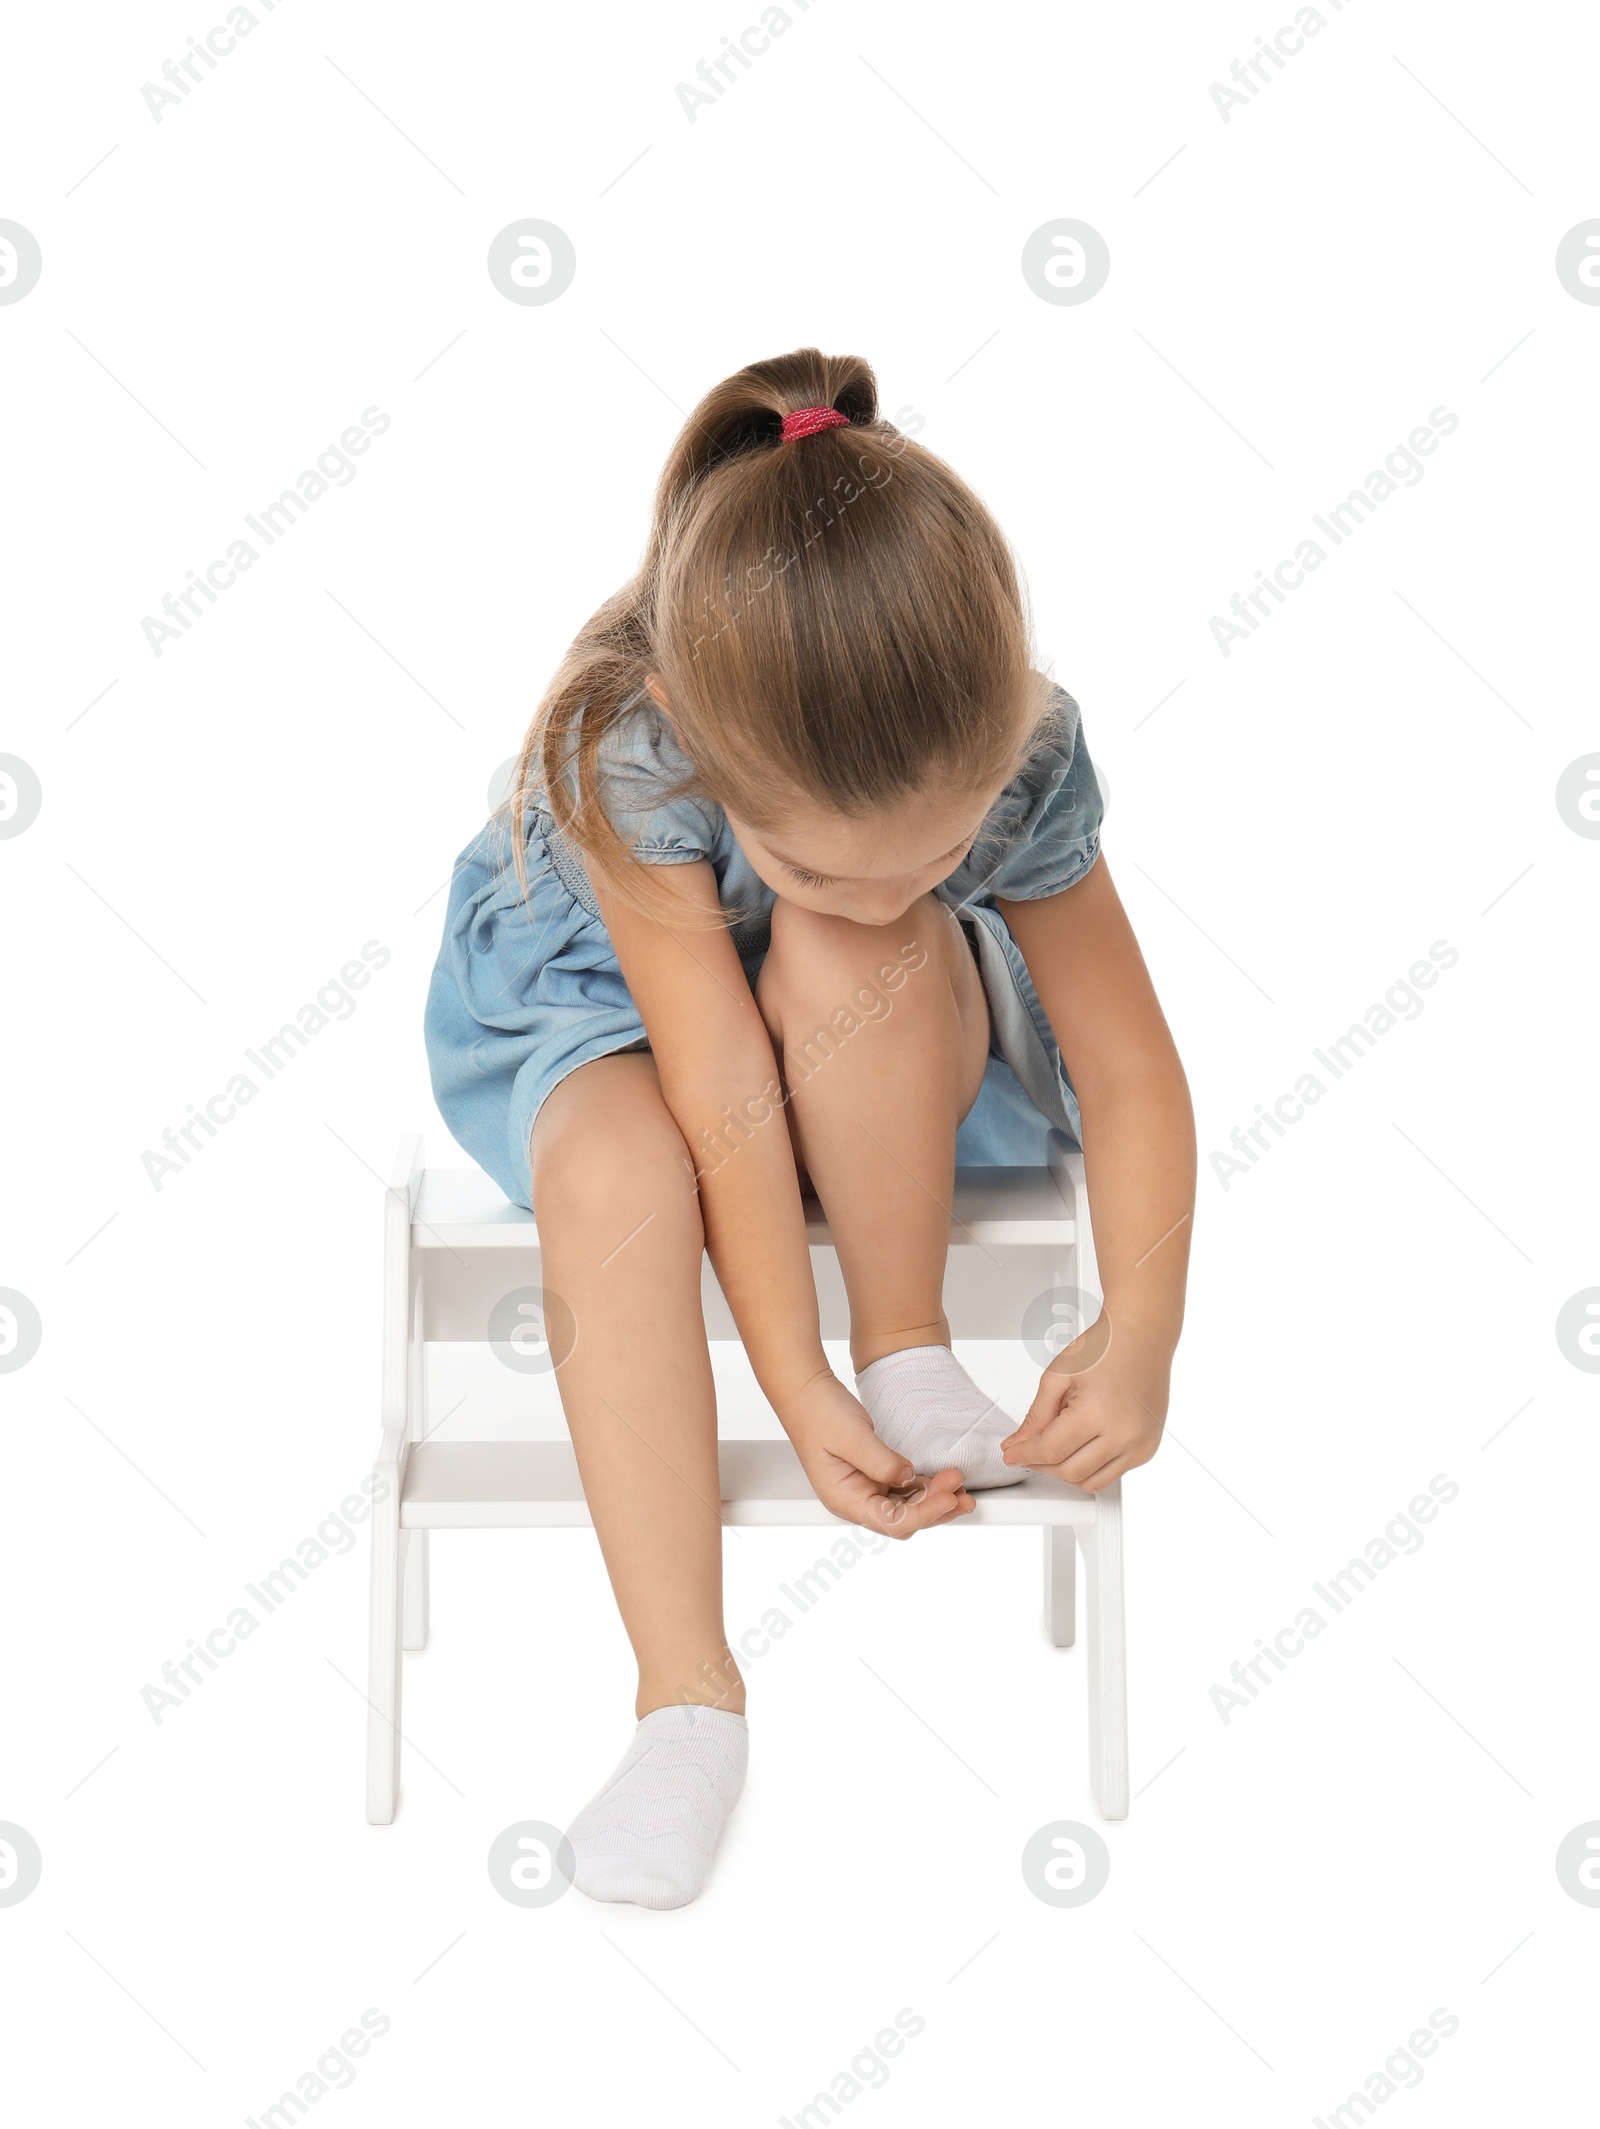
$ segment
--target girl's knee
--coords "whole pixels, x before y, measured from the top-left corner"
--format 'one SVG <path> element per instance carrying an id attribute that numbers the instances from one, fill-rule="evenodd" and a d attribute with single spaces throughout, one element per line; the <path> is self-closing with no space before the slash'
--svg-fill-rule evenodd
<path id="1" fill-rule="evenodd" d="M 649 1220 L 659 1242 L 674 1239 L 694 1251 L 704 1246 L 694 1164 L 683 1137 L 658 1093 L 652 1101 L 613 1106 L 579 1102 L 548 1118 L 541 1116 L 530 1147 L 534 1212 L 542 1229 L 588 1242 L 608 1237 L 618 1242 Z"/>

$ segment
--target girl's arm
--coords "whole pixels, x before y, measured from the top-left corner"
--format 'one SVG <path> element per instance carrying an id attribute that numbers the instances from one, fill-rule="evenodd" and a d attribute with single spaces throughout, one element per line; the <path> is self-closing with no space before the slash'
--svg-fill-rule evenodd
<path id="1" fill-rule="evenodd" d="M 1181 1330 L 1196 1173 L 1194 1123 L 1184 1073 L 1131 928 L 1102 856 L 1080 883 L 1038 901 L 997 903 L 1023 955 L 1079 1097 L 1086 1178 L 1104 1303 L 1102 1317 L 1051 1363 L 1022 1427 L 1006 1444 L 1007 1462 L 1052 1468 L 1070 1482 L 1096 1492 L 1155 1453 L 1166 1414 L 1171 1357 Z"/>
<path id="2" fill-rule="evenodd" d="M 664 1099 L 686 1142 L 698 1186 L 707 1248 L 760 1386 L 793 1441 L 819 1498 L 837 1515 L 901 1537 L 971 1508 L 956 1471 L 918 1482 L 913 1465 L 878 1441 L 865 1410 L 833 1373 L 821 1343 L 818 1306 L 779 1071 L 773 1047 L 727 929 L 679 928 L 639 913 L 611 893 L 597 866 L 592 876 L 600 911 L 648 1034 Z M 712 866 L 699 860 L 661 868 L 656 875 L 689 919 L 719 907 Z M 894 1497 L 910 1486 L 914 1499 Z"/>

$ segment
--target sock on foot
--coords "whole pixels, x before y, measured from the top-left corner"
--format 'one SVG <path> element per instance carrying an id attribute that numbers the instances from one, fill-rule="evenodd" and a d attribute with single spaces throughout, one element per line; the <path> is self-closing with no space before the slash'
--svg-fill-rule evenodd
<path id="1" fill-rule="evenodd" d="M 976 1385 L 950 1350 L 940 1344 L 908 1348 L 880 1358 L 856 1376 L 857 1392 L 884 1444 L 910 1460 L 921 1477 L 949 1467 L 960 1468 L 969 1491 L 1019 1483 L 1027 1471 L 1003 1463 L 999 1444 L 1015 1430 L 1015 1425 Z"/>
<path id="2" fill-rule="evenodd" d="M 744 1716 L 698 1705 L 673 1705 L 654 1710 L 640 1720 L 633 1742 L 607 1782 L 566 1829 L 575 1855 L 575 1884 L 590 1898 L 665 1910 L 689 1903 L 701 1892 L 722 1827 L 744 1787 L 749 1737 Z"/>

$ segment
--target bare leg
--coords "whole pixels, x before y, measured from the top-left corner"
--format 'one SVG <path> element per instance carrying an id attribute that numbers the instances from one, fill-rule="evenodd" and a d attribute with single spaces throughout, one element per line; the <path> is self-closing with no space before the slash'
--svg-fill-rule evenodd
<path id="1" fill-rule="evenodd" d="M 965 936 L 944 906 L 929 894 L 892 924 L 874 928 L 776 903 L 771 946 L 758 983 L 758 998 L 792 1094 L 786 1110 L 799 1157 L 827 1211 L 851 1307 L 851 1354 L 856 1369 L 910 1346 L 951 1343 L 942 1305 L 957 1125 L 978 1094 L 990 1037 L 987 1000 Z"/>
<path id="2" fill-rule="evenodd" d="M 744 1688 L 727 1645 L 722 1609 L 722 1538 L 714 1385 L 700 1302 L 703 1235 L 692 1161 L 662 1097 L 651 1057 L 624 1053 L 585 1064 L 560 1084 L 540 1109 L 531 1143 L 533 1190 L 547 1285 L 573 1312 L 578 1336 L 557 1377 L 587 1497 L 615 1596 L 639 1665 L 637 1716 L 679 1701 L 744 1712 Z"/>

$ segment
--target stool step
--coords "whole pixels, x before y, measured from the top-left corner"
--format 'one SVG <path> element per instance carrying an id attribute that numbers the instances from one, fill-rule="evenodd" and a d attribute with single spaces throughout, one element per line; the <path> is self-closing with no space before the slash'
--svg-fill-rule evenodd
<path id="1" fill-rule="evenodd" d="M 957 1171 L 950 1235 L 951 1245 L 1028 1246 L 1071 1244 L 1075 1239 L 1075 1222 L 1049 1167 L 967 1167 Z M 464 1249 L 503 1248 L 527 1250 L 538 1245 L 534 1214 L 509 1202 L 481 1170 L 429 1168 L 423 1172 L 412 1221 L 411 1244 L 414 1250 L 459 1252 Z M 804 1200 L 808 1241 L 814 1248 L 832 1243 L 819 1203 Z"/>
<path id="2" fill-rule="evenodd" d="M 575 1454 L 569 1442 L 525 1441 L 425 1442 L 410 1451 L 399 1514 L 402 1528 L 521 1528 L 588 1525 L 591 1520 L 582 1489 Z M 820 1525 L 838 1522 L 817 1499 L 788 1440 L 721 1440 L 719 1447 L 723 1520 L 732 1526 Z M 961 1519 L 961 1525 L 1088 1525 L 1096 1521 L 1096 1497 L 1047 1474 L 1033 1473 L 1020 1485 L 977 1492 L 975 1513 Z"/>

